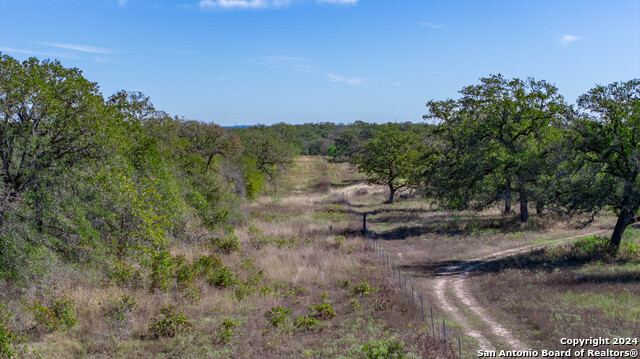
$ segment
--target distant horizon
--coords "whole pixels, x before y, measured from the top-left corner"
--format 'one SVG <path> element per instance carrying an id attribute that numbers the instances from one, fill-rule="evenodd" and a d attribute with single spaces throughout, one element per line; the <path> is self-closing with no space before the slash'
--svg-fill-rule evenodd
<path id="1" fill-rule="evenodd" d="M 455 99 L 462 87 L 479 83 L 479 78 L 499 73 L 508 78 L 533 78 L 554 84 L 569 104 L 598 84 L 604 85 L 640 77 L 640 3 L 636 0 L 607 1 L 583 0 L 520 2 L 463 0 L 453 3 L 412 0 L 393 2 L 366 0 L 184 0 L 179 4 L 166 0 L 105 0 L 98 2 L 71 0 L 49 1 L 36 0 L 27 2 L 1 2 L 0 51 L 22 61 L 30 57 L 59 59 L 64 66 L 80 68 L 87 79 L 98 83 L 105 98 L 120 90 L 140 91 L 149 97 L 157 109 L 189 119 L 229 126 L 237 124 L 313 123 L 317 122 L 354 123 L 421 122 L 429 100 Z"/>

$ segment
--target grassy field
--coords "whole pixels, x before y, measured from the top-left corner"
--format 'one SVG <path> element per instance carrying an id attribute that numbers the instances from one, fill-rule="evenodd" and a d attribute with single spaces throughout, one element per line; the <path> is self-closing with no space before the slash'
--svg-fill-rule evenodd
<path id="1" fill-rule="evenodd" d="M 606 255 L 598 238 L 566 239 L 595 232 L 610 233 L 614 218 L 603 216 L 586 228 L 566 218 L 533 216 L 527 225 L 519 224 L 516 216 L 502 216 L 497 209 L 480 213 L 443 211 L 431 202 L 408 193 L 400 194 L 395 205 L 384 204 L 387 194 L 385 188 L 363 184 L 363 177 L 347 164 L 328 162 L 319 157 L 299 157 L 272 191 L 243 207 L 247 220 L 230 236 L 203 236 L 201 240 L 173 245 L 167 262 L 172 278 L 166 291 L 150 290 L 146 271 L 123 264 L 111 271 L 116 277 L 105 280 L 96 275 L 105 271 L 64 267 L 40 287 L 20 293 L 21 302 L 8 301 L 14 327 L 21 328 L 18 343 L 25 358 L 372 358 L 377 350 L 404 352 L 407 358 L 454 358 L 459 336 L 464 357 L 474 356 L 480 344 L 479 338 L 466 335 L 471 327 L 496 346 L 507 345 L 454 290 L 459 284 L 487 314 L 532 349 L 567 349 L 558 343 L 559 338 L 626 337 L 640 334 L 640 284 L 639 229 L 632 228 L 627 231 L 621 256 L 615 259 Z M 34 303 L 46 301 L 42 293 L 73 304 L 77 325 L 70 330 L 46 331 L 37 330 Z M 379 259 L 371 241 L 361 236 L 362 213 L 367 213 L 368 229 L 391 260 L 408 278 L 409 283 L 424 300 L 427 321 L 423 321 L 417 302 L 412 303 L 410 293 L 397 288 L 397 280 Z M 448 269 L 479 264 L 473 259 L 528 246 L 543 249 L 495 258 L 469 272 L 468 280 L 461 282 Z M 445 355 L 442 351 L 442 319 L 446 320 L 450 349 Z M 191 281 L 185 281 L 185 268 L 195 268 Z M 443 285 L 448 308 L 435 288 Z M 430 324 L 431 307 L 434 312 L 434 327 Z M 236 239 L 240 250 L 231 248 Z"/>
<path id="2" fill-rule="evenodd" d="M 455 296 L 451 287 L 456 283 L 455 279 L 448 280 L 445 291 L 457 313 L 447 312 L 431 290 L 449 267 L 466 264 L 467 268 L 477 262 L 473 260 L 495 253 L 529 246 L 540 249 L 493 260 L 472 270 L 463 290 L 471 295 L 484 312 L 503 325 L 530 348 L 560 350 L 569 348 L 559 344 L 560 338 L 619 337 L 636 337 L 640 331 L 640 261 L 639 246 L 640 230 L 631 228 L 626 233 L 620 257 L 614 259 L 604 253 L 604 242 L 611 232 L 615 219 L 609 215 L 601 216 L 588 226 L 582 226 L 577 219 L 561 217 L 534 217 L 525 225 L 520 224 L 516 215 L 503 217 L 498 210 L 488 210 L 480 213 L 443 211 L 429 201 L 409 196 L 392 205 L 383 203 L 386 195 L 383 188 L 363 186 L 352 188 L 348 196 L 354 210 L 368 213 L 368 227 L 380 241 L 384 249 L 402 270 L 410 274 L 426 293 L 426 300 L 436 308 L 437 318 L 446 318 L 451 324 L 455 336 L 465 329 L 455 319 L 463 317 L 467 326 L 479 331 L 500 349 L 507 349 L 504 341 L 493 333 L 467 305 L 465 300 Z M 479 344 L 472 337 L 462 343 L 466 353 L 473 356 Z M 600 348 L 622 349 L 618 346 L 604 346 Z M 606 236 L 599 239 L 592 233 L 596 233 Z"/>
<path id="3" fill-rule="evenodd" d="M 133 274 L 117 285 L 94 278 L 87 272 L 62 273 L 56 279 L 54 295 L 73 304 L 77 325 L 70 329 L 49 333 L 29 331 L 35 320 L 31 311 L 21 311 L 15 318 L 26 334 L 19 339 L 25 357 L 64 358 L 365 358 L 380 350 L 406 354 L 405 358 L 451 357 L 438 351 L 436 341 L 427 334 L 427 327 L 419 325 L 416 309 L 407 295 L 390 286 L 367 241 L 359 235 L 360 218 L 347 210 L 341 190 L 329 190 L 333 187 L 343 188 L 362 178 L 343 163 L 328 163 L 317 157 L 300 157 L 281 180 L 279 190 L 245 205 L 246 224 L 235 229 L 240 251 L 226 251 L 219 242 L 204 240 L 193 243 L 178 243 L 171 248 L 172 279 L 166 292 L 153 291 L 136 279 L 136 268 L 129 268 Z M 180 280 L 184 263 L 204 263 L 209 260 L 220 262 L 209 277 L 195 276 L 191 283 Z M 27 294 L 23 296 L 28 303 L 40 300 Z"/>

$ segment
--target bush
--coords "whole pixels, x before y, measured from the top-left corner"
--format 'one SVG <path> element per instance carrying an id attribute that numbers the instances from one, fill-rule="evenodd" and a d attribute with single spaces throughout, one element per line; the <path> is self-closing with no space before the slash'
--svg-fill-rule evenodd
<path id="1" fill-rule="evenodd" d="M 272 307 L 271 310 L 265 312 L 264 314 L 268 319 L 271 324 L 275 327 L 281 328 L 286 327 L 290 320 L 289 321 L 288 315 L 292 313 L 292 311 L 280 306 L 277 307 Z"/>
<path id="2" fill-rule="evenodd" d="M 133 266 L 126 263 L 119 259 L 115 259 L 113 262 L 109 272 L 109 278 L 116 284 L 120 286 L 135 287 L 141 286 L 142 282 L 142 276 L 138 270 Z"/>
<path id="3" fill-rule="evenodd" d="M 366 279 L 362 278 L 358 284 L 354 286 L 353 291 L 352 289 L 352 294 L 364 294 L 366 295 L 377 292 L 380 289 L 370 285 Z"/>
<path id="4" fill-rule="evenodd" d="M 179 334 L 190 332 L 193 328 L 193 326 L 181 312 L 177 311 L 176 307 L 172 305 L 169 305 L 160 309 L 160 314 L 165 318 L 151 318 L 151 321 L 148 326 L 148 329 L 151 335 L 156 338 L 165 337 L 174 337 Z"/>
<path id="5" fill-rule="evenodd" d="M 573 243 L 573 250 L 577 255 L 588 256 L 588 257 L 595 256 L 602 256 L 607 254 L 609 250 L 608 242 L 608 238 L 601 236 L 594 236 L 596 235 L 578 239 Z"/>
<path id="6" fill-rule="evenodd" d="M 366 343 L 361 346 L 360 349 L 361 353 L 368 359 L 400 359 L 404 358 L 404 344 L 401 340 L 390 339 L 385 341 L 383 340 L 370 340 Z"/>
<path id="7" fill-rule="evenodd" d="M 194 271 L 197 276 L 209 276 L 213 274 L 215 268 L 223 266 L 223 260 L 216 254 L 207 256 L 203 255 L 194 263 Z"/>
<path id="8" fill-rule="evenodd" d="M 169 252 L 165 250 L 159 250 L 152 255 L 151 272 L 151 279 L 150 292 L 156 289 L 164 291 L 167 291 L 172 277 L 174 262 Z"/>
<path id="9" fill-rule="evenodd" d="M 0 357 L 5 358 L 10 358 L 15 355 L 14 348 L 15 335 L 9 326 L 9 322 L 11 319 L 11 314 L 6 311 L 3 305 L 0 305 Z"/>
<path id="10" fill-rule="evenodd" d="M 77 322 L 71 301 L 70 301 L 64 297 L 60 299 L 53 299 L 51 307 L 46 307 L 39 302 L 35 302 L 29 309 L 34 313 L 36 322 L 38 327 L 44 327 L 45 330 L 49 332 L 54 332 L 62 328 L 68 329 L 74 327 L 77 323 Z"/>
<path id="11" fill-rule="evenodd" d="M 232 233 L 226 233 L 226 235 L 222 237 L 216 238 L 212 241 L 214 246 L 219 250 L 223 252 L 228 254 L 234 252 L 240 252 L 241 250 L 238 237 Z"/>
<path id="12" fill-rule="evenodd" d="M 193 286 L 194 281 L 196 272 L 195 267 L 197 266 L 189 264 L 186 260 L 183 255 L 179 255 L 174 258 L 176 284 L 179 291 L 186 291 L 189 287 Z"/>
<path id="13" fill-rule="evenodd" d="M 326 302 L 323 302 L 325 303 L 310 306 L 309 309 L 311 313 L 311 317 L 323 319 L 326 319 L 331 318 L 336 316 L 336 314 L 333 308 L 330 303 Z"/>
<path id="14" fill-rule="evenodd" d="M 362 307 L 360 303 L 356 298 L 352 298 L 350 301 L 350 309 L 355 312 L 356 311 L 361 311 L 362 309 Z"/>
<path id="15" fill-rule="evenodd" d="M 236 286 L 234 293 L 235 298 L 239 301 L 251 295 L 253 291 L 252 292 L 251 286 L 246 283 L 247 282 L 242 282 Z"/>
<path id="16" fill-rule="evenodd" d="M 625 241 L 621 243 L 619 254 L 619 258 L 630 260 L 636 260 L 640 258 L 640 244 L 637 244 L 631 241 Z"/>
<path id="17" fill-rule="evenodd" d="M 212 276 L 207 279 L 208 284 L 213 285 L 217 287 L 226 288 L 231 286 L 235 284 L 236 280 L 230 268 L 226 266 L 221 266 L 216 268 Z"/>
<path id="18" fill-rule="evenodd" d="M 311 331 L 322 330 L 322 322 L 315 318 L 307 316 L 302 316 L 304 317 L 299 317 L 295 319 L 294 325 L 298 330 L 303 331 Z"/>
<path id="19" fill-rule="evenodd" d="M 219 334 L 219 340 L 222 342 L 230 342 L 233 331 L 236 326 L 237 325 L 241 323 L 230 318 L 226 318 L 223 322 Z"/>

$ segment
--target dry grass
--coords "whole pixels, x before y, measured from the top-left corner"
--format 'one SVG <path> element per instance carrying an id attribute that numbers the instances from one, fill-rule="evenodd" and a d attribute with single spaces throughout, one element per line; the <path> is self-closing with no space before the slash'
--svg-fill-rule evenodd
<path id="1" fill-rule="evenodd" d="M 393 289 L 379 266 L 375 264 L 373 252 L 365 239 L 359 235 L 359 218 L 347 211 L 340 190 L 323 188 L 317 184 L 329 183 L 328 173 L 337 165 L 316 158 L 302 157 L 282 181 L 288 187 L 285 195 L 263 197 L 246 205 L 247 224 L 235 230 L 243 252 L 227 254 L 219 252 L 209 243 L 176 243 L 170 250 L 172 256 L 182 256 L 191 263 L 203 255 L 218 254 L 238 279 L 245 280 L 259 276 L 256 284 L 222 289 L 209 285 L 202 277 L 194 282 L 201 298 L 194 300 L 179 291 L 174 281 L 168 292 L 150 292 L 148 286 L 148 270 L 142 268 L 143 282 L 139 285 L 118 286 L 100 275 L 97 268 L 93 274 L 85 269 L 62 269 L 53 280 L 46 295 L 37 287 L 21 296 L 23 302 L 46 301 L 53 297 L 65 297 L 73 302 L 78 323 L 75 328 L 39 336 L 28 329 L 35 325 L 33 315 L 22 304 L 14 303 L 21 313 L 15 326 L 22 329 L 24 343 L 32 353 L 24 356 L 55 358 L 214 358 L 245 357 L 250 358 L 357 357 L 361 345 L 369 340 L 401 340 L 410 357 L 444 357 L 435 352 L 436 341 L 425 335 L 426 327 L 421 327 L 415 309 L 406 295 Z M 158 315 L 159 309 L 171 303 L 193 324 L 193 330 L 172 338 L 153 338 L 148 329 L 150 318 Z M 293 323 L 297 317 L 311 314 L 309 306 L 328 302 L 336 312 L 336 317 L 321 319 L 321 330 L 311 331 L 296 330 Z M 118 327 L 112 319 L 114 310 L 125 294 L 136 302 L 135 308 Z M 277 306 L 292 310 L 286 329 L 274 327 L 264 313 Z M 363 277 L 374 286 L 388 288 L 369 295 L 354 295 L 351 290 Z M 224 318 L 231 318 L 237 322 L 229 342 L 221 341 L 220 332 Z M 248 291 L 241 300 L 236 292 L 244 287 Z M 347 181 L 348 175 L 338 181 Z"/>

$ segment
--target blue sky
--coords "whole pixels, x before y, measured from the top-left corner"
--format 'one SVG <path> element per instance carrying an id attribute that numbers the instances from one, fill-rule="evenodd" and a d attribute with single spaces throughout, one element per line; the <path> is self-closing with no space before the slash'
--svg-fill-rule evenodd
<path id="1" fill-rule="evenodd" d="M 456 97 L 463 86 L 478 83 L 478 78 L 497 73 L 510 77 L 543 79 L 555 84 L 570 104 L 593 86 L 640 77 L 640 1 L 538 0 L 534 1 L 500 0 L 444 1 L 408 0 L 1 0 L 0 5 L 0 51 L 21 60 L 31 57 L 59 59 L 65 66 L 82 68 L 86 78 L 99 84 L 105 97 L 121 89 L 142 91 L 151 98 L 157 108 L 186 118 L 225 125 L 287 122 L 296 123 L 325 121 L 349 123 L 358 120 L 373 122 L 405 121 L 420 122 L 428 100 Z"/>

